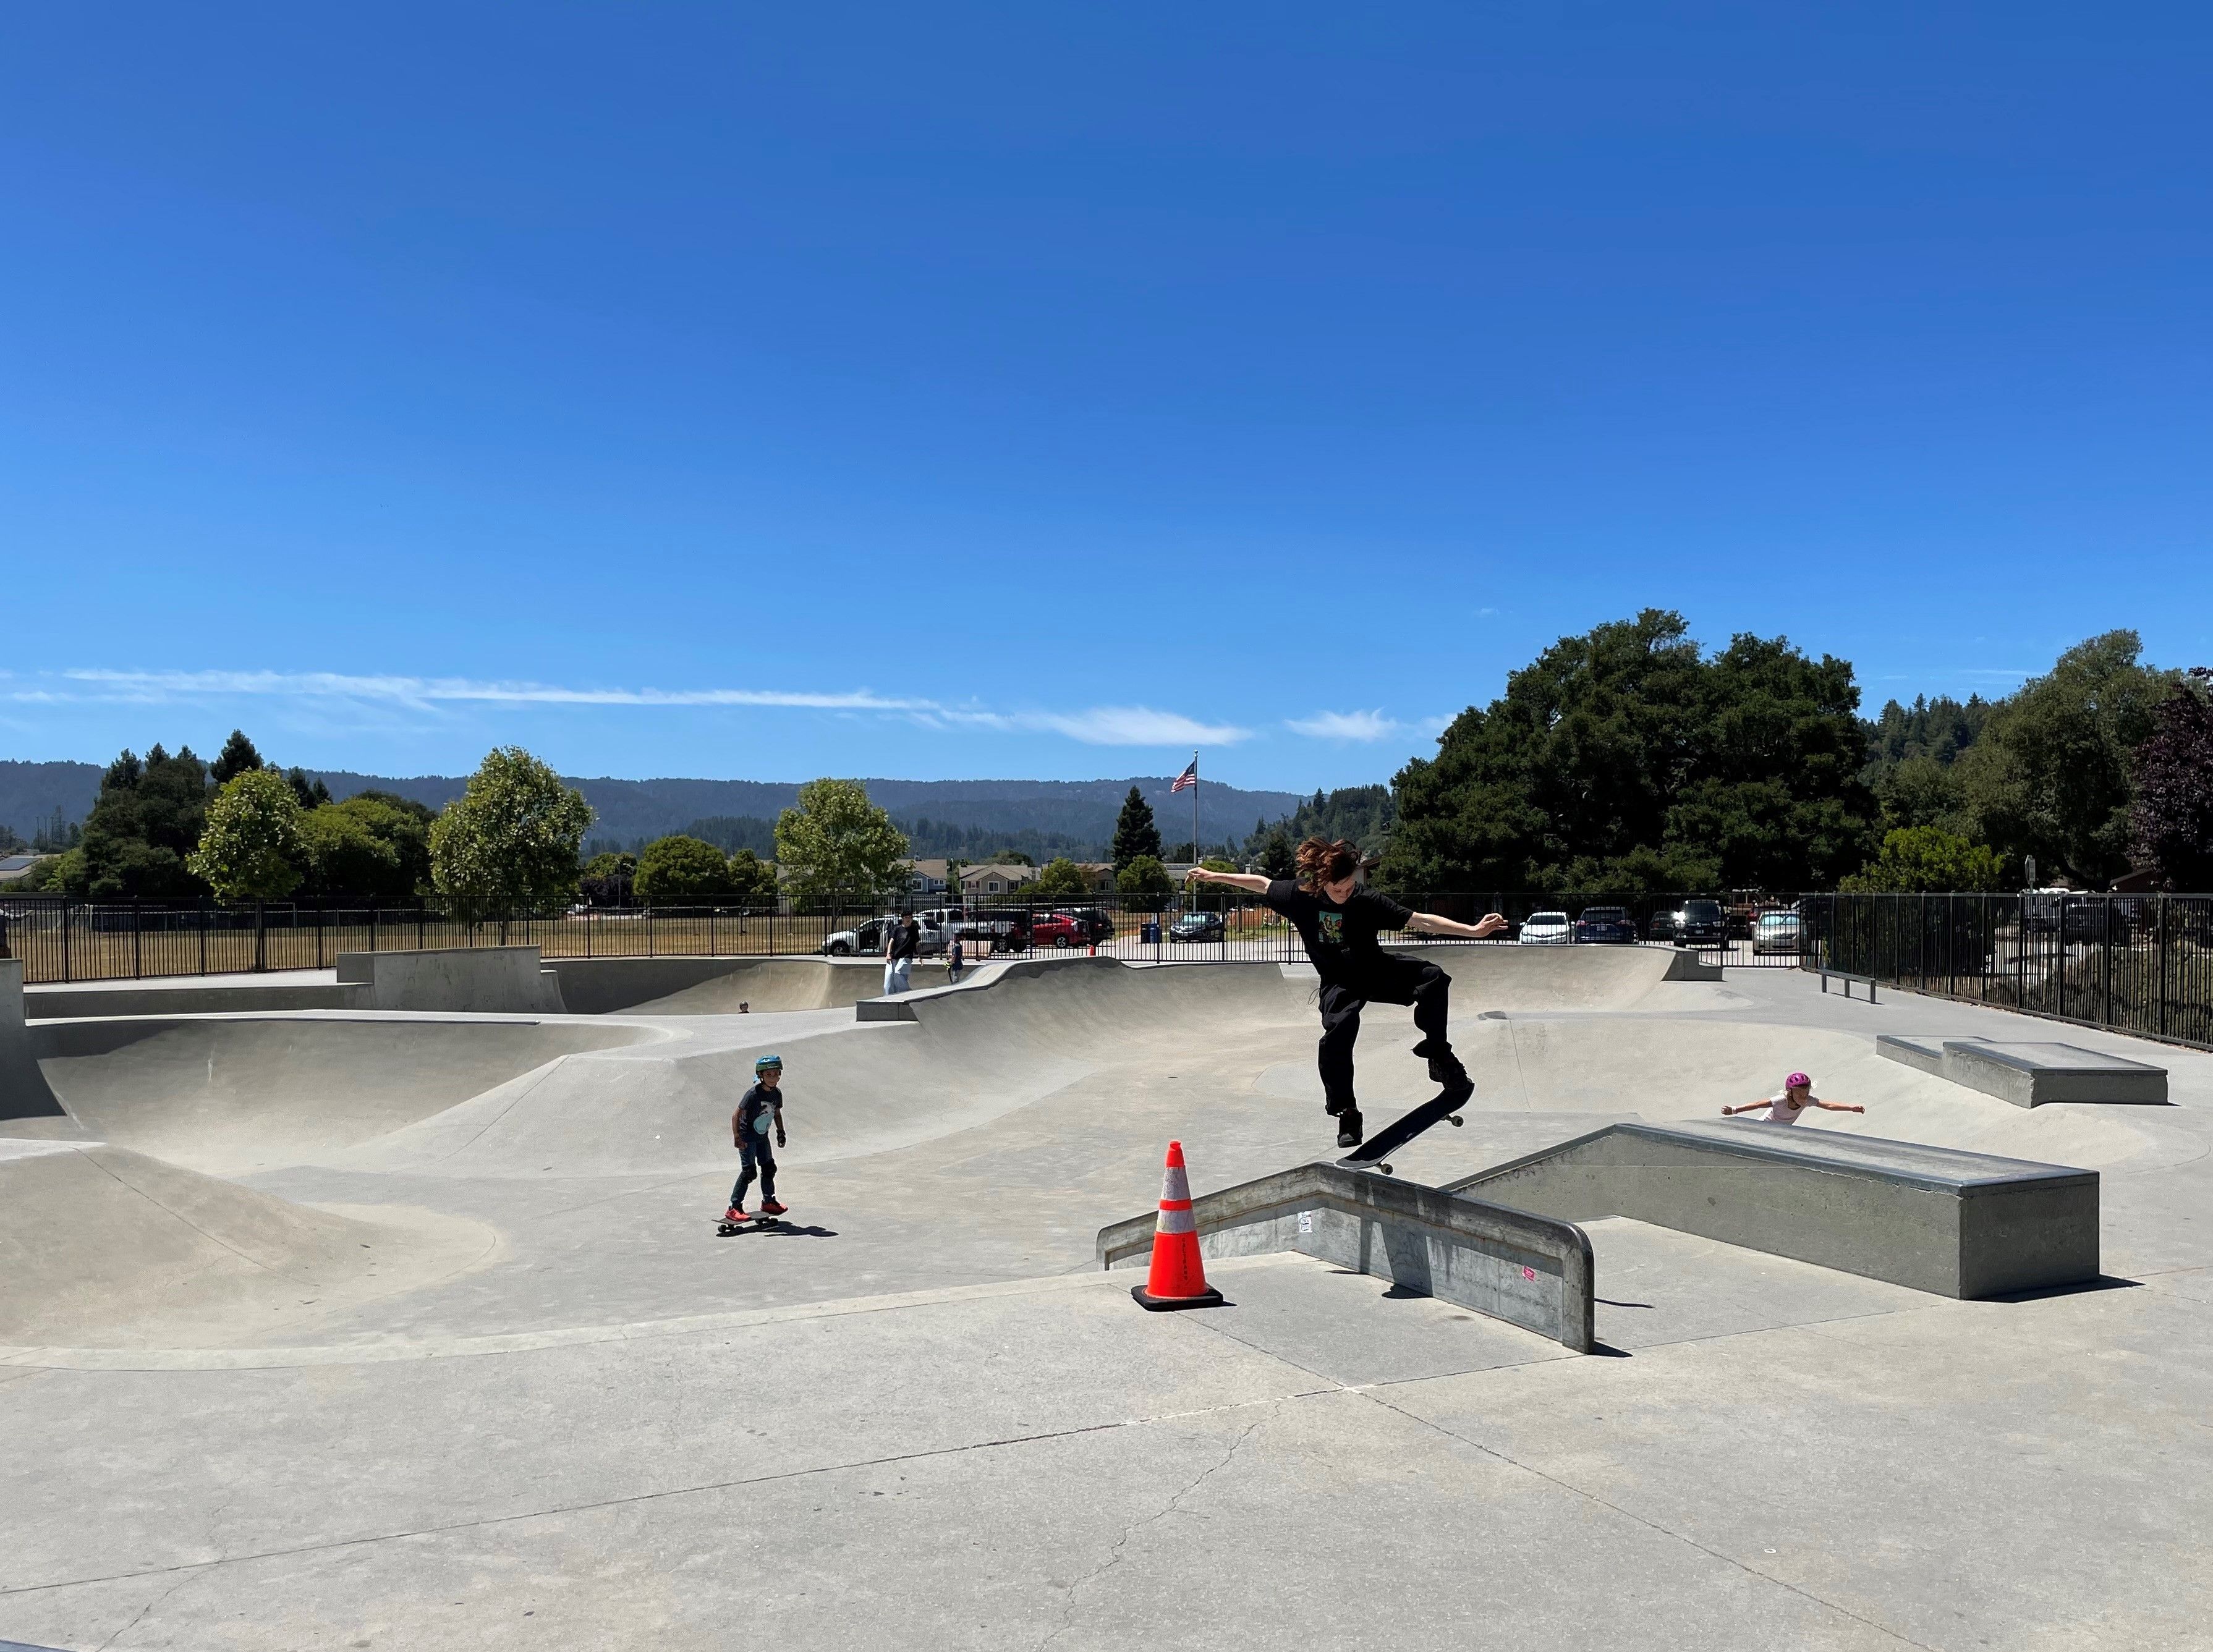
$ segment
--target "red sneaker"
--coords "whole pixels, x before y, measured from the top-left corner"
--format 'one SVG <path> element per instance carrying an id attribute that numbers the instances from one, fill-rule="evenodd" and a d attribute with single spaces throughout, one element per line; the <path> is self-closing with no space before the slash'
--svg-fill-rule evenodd
<path id="1" fill-rule="evenodd" d="M 741 1206 L 733 1204 L 726 1211 L 722 1219 L 725 1222 L 739 1222 L 747 1219 Z"/>
<path id="2" fill-rule="evenodd" d="M 760 1214 L 765 1216 L 780 1216 L 785 1213 L 788 1207 L 772 1199 L 764 1199 L 760 1208 Z"/>

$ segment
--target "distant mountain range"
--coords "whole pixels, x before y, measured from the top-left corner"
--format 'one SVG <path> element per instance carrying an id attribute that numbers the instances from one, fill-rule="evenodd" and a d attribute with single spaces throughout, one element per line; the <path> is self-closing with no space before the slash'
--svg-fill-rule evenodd
<path id="1" fill-rule="evenodd" d="M 1163 838 L 1171 844 L 1189 839 L 1191 794 L 1171 795 L 1169 776 L 1076 782 L 1008 780 L 930 781 L 864 779 L 869 796 L 911 834 L 917 854 L 973 855 L 1004 846 L 1032 854 L 1064 853 L 1081 857 L 1103 857 L 1120 806 L 1132 784 L 1152 803 Z M 799 783 L 729 780 L 569 778 L 596 811 L 590 838 L 625 846 L 697 826 L 727 847 L 766 847 L 755 840 L 796 798 Z M 0 761 L 0 823 L 27 839 L 58 810 L 65 821 L 82 821 L 98 792 L 101 765 Z M 1236 789 L 1206 781 L 1200 786 L 1200 838 L 1210 845 L 1248 835 L 1257 820 L 1283 818 L 1305 801 L 1298 793 Z M 385 777 L 344 771 L 308 770 L 340 799 L 363 789 L 381 789 L 440 808 L 464 789 L 464 777 Z"/>

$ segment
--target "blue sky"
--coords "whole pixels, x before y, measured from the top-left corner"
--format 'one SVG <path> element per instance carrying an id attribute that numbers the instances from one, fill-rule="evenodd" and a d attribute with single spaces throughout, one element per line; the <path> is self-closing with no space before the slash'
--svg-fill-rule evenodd
<path id="1" fill-rule="evenodd" d="M 1197 743 L 1221 780 L 1301 788 L 1381 778 L 1553 637 L 1650 605 L 1680 608 L 1710 644 L 1747 629 L 1852 659 L 1869 695 L 2003 691 L 2084 634 L 2133 625 L 2160 663 L 2213 661 L 2213 14 L 2201 5 L 767 6 L 80 6 L 19 10 L 0 61 L 0 522 L 9 610 L 0 649 L 0 757 L 96 759 L 160 740 L 210 747 L 236 722 L 284 761 L 387 772 L 462 771 L 491 743 L 520 741 L 573 773 L 1084 777 L 1173 771 Z"/>

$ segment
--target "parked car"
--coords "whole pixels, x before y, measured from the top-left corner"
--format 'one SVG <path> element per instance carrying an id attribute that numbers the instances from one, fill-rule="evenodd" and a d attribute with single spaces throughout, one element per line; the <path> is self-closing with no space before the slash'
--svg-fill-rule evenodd
<path id="1" fill-rule="evenodd" d="M 1226 930 L 1223 917 L 1219 912 L 1195 911 L 1184 914 L 1168 927 L 1166 938 L 1172 942 L 1216 942 L 1225 939 Z"/>
<path id="2" fill-rule="evenodd" d="M 1599 906 L 1584 908 L 1576 921 L 1573 938 L 1576 942 L 1588 944 L 1634 944 L 1638 938 L 1635 922 L 1626 909 L 1619 906 Z"/>
<path id="3" fill-rule="evenodd" d="M 1721 902 L 1708 898 L 1688 899 L 1676 914 L 1673 938 L 1678 945 L 1696 948 L 1720 948 L 1727 944 L 1727 922 Z"/>
<path id="4" fill-rule="evenodd" d="M 1088 931 L 1070 915 L 1056 912 L 1037 914 L 1032 917 L 1029 930 L 1030 943 L 1033 948 L 1048 946 L 1063 948 L 1088 944 Z"/>
<path id="5" fill-rule="evenodd" d="M 1670 909 L 1654 911 L 1647 926 L 1647 939 L 1655 942 L 1673 942 L 1676 939 L 1680 917 L 1680 911 Z"/>
<path id="6" fill-rule="evenodd" d="M 1804 926 L 1798 913 L 1789 911 L 1771 911 L 1759 915 L 1753 927 L 1753 945 L 1755 955 L 1771 954 L 1800 954 L 1803 949 Z"/>
<path id="7" fill-rule="evenodd" d="M 1533 914 L 1522 922 L 1517 939 L 1521 945 L 1570 945 L 1574 940 L 1573 928 L 1564 911 L 1541 911 Z"/>
<path id="8" fill-rule="evenodd" d="M 1088 907 L 1070 910 L 1065 915 L 1082 928 L 1090 942 L 1099 943 L 1113 941 L 1118 932 L 1113 916 L 1101 909 Z"/>
<path id="9" fill-rule="evenodd" d="M 867 920 L 853 929 L 835 932 L 826 938 L 821 951 L 832 956 L 881 956 L 887 943 L 887 926 L 901 923 L 901 915 L 892 914 Z M 919 955 L 934 956 L 944 952 L 948 941 L 943 929 L 926 915 L 918 914 Z"/>

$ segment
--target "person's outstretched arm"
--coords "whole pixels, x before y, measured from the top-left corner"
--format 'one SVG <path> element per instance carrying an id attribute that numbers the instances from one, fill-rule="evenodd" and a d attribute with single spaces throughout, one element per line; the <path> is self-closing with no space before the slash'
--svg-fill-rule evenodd
<path id="1" fill-rule="evenodd" d="M 1489 914 L 1474 924 L 1463 924 L 1434 914 L 1417 911 L 1412 914 L 1405 927 L 1409 933 L 1448 936 L 1472 939 L 1486 939 L 1509 928 L 1509 920 L 1497 911 Z"/>
<path id="2" fill-rule="evenodd" d="M 1721 1111 L 1722 1116 L 1728 1117 L 1776 1105 L 1771 1099 L 1764 1098 L 1759 1100 L 1739 1106 L 1725 1106 Z"/>
<path id="3" fill-rule="evenodd" d="M 1272 881 L 1265 875 L 1220 871 L 1194 866 L 1186 874 L 1186 884 L 1201 881 L 1216 882 L 1251 893 L 1265 893 Z"/>
<path id="4" fill-rule="evenodd" d="M 1808 1097 L 1808 1104 L 1826 1110 L 1863 1114 L 1866 1110 L 1863 1106 L 1853 1104 L 1842 1104 L 1831 1102 L 1816 1098 Z"/>

